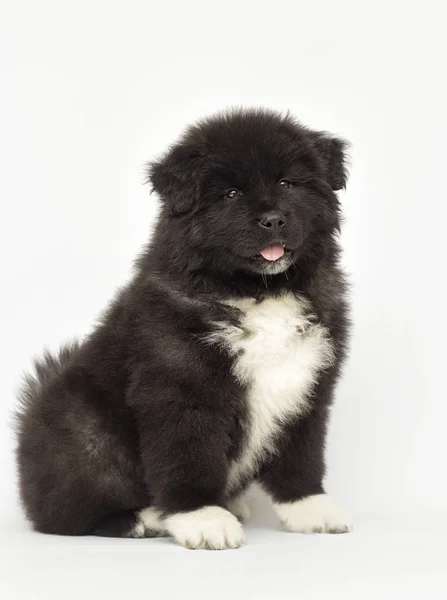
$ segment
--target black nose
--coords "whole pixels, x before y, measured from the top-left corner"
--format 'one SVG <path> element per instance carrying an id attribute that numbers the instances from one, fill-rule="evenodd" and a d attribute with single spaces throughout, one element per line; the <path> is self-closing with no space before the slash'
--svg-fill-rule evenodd
<path id="1" fill-rule="evenodd" d="M 272 230 L 272 232 L 276 230 L 276 231 L 284 227 L 286 223 L 285 217 L 282 212 L 271 212 L 265 214 L 261 217 L 259 221 L 259 225 L 263 228 Z"/>

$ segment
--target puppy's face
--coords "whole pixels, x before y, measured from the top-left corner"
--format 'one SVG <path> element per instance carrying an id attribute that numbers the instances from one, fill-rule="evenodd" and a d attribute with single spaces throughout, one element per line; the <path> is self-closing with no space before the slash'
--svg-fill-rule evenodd
<path id="1" fill-rule="evenodd" d="M 167 206 L 166 217 L 176 228 L 183 251 L 200 256 L 202 263 L 213 270 L 227 273 L 244 271 L 273 275 L 286 271 L 317 244 L 321 244 L 339 227 L 339 207 L 334 191 L 343 187 L 346 179 L 344 164 L 344 143 L 338 139 L 305 129 L 289 117 L 283 117 L 268 111 L 243 111 L 215 117 L 190 128 L 181 141 L 159 162 L 151 165 L 150 176 L 153 186 Z"/>

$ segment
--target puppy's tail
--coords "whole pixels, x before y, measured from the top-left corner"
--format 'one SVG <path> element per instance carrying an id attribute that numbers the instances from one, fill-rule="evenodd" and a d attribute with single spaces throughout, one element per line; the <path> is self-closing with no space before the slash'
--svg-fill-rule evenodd
<path id="1" fill-rule="evenodd" d="M 24 417 L 35 403 L 43 386 L 60 374 L 69 361 L 79 348 L 79 342 L 73 342 L 62 346 L 57 355 L 52 355 L 49 351 L 45 350 L 42 357 L 34 360 L 34 372 L 25 375 L 23 383 L 18 393 L 18 405 L 13 414 L 13 427 L 18 435 L 20 433 Z"/>

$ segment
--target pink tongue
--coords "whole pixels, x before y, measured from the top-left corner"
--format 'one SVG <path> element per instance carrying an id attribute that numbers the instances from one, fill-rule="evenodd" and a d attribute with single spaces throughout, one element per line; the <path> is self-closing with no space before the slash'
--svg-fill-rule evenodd
<path id="1" fill-rule="evenodd" d="M 263 249 L 260 253 L 266 260 L 271 261 L 276 261 L 284 255 L 284 247 L 279 244 L 274 244 Z"/>

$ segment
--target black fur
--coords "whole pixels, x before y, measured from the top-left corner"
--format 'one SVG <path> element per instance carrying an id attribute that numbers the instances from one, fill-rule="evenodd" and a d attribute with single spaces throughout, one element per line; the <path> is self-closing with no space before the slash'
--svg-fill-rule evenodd
<path id="1" fill-rule="evenodd" d="M 344 278 L 338 265 L 340 208 L 335 192 L 346 184 L 345 143 L 329 135 L 308 130 L 290 117 L 263 110 L 246 110 L 222 114 L 193 125 L 163 158 L 149 166 L 149 180 L 163 202 L 153 239 L 137 261 L 133 281 L 117 295 L 92 334 L 83 343 L 63 349 L 57 359 L 47 355 L 36 364 L 36 377 L 27 379 L 18 416 L 18 462 L 21 498 L 28 517 L 38 531 L 60 534 L 127 535 L 135 520 L 135 511 L 154 504 L 167 513 L 194 509 L 208 504 L 225 506 L 228 467 L 240 451 L 246 429 L 245 391 L 231 373 L 232 358 L 220 349 L 201 343 L 202 336 L 212 330 L 214 320 L 238 320 L 238 311 L 219 302 L 224 298 L 250 296 L 258 299 L 288 291 L 308 297 L 318 320 L 328 328 L 336 349 L 336 362 L 316 383 L 309 413 L 284 427 L 278 441 L 280 452 L 267 458 L 256 475 L 277 501 L 293 500 L 322 491 L 326 423 L 335 383 L 345 354 L 348 326 Z M 283 273 L 269 276 L 259 259 L 259 251 L 273 241 L 271 232 L 258 226 L 258 218 L 267 211 L 280 209 L 288 218 L 280 237 L 288 250 L 291 266 Z M 235 199 L 226 198 L 225 193 L 235 187 L 243 193 Z M 281 179 L 291 182 L 290 188 L 277 184 Z"/>

